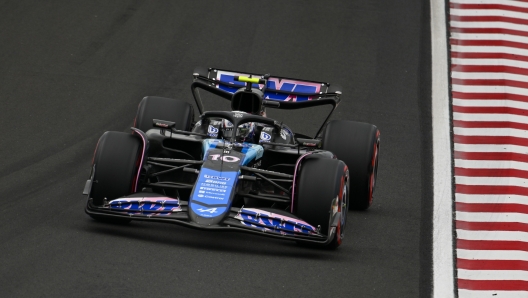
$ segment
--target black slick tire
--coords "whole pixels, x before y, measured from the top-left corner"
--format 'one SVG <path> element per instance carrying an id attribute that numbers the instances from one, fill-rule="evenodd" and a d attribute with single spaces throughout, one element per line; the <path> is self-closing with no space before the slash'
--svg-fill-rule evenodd
<path id="1" fill-rule="evenodd" d="M 139 129 L 146 133 L 148 130 L 153 128 L 153 119 L 175 122 L 175 129 L 179 130 L 190 131 L 194 115 L 193 109 L 192 105 L 182 100 L 151 96 L 147 96 L 142 99 L 138 107 L 138 109 L 134 123 L 134 127 Z"/>
<path id="2" fill-rule="evenodd" d="M 316 227 L 320 227 L 320 233 L 328 235 L 331 219 L 333 214 L 332 205 L 334 199 L 338 199 L 337 204 L 338 208 L 337 212 L 341 212 L 341 219 L 333 238 L 329 245 L 330 248 L 335 248 L 340 245 L 344 235 L 346 224 L 348 210 L 347 206 L 348 202 L 348 171 L 346 165 L 342 161 L 334 159 L 316 158 L 309 158 L 302 162 L 298 175 L 298 183 L 296 187 L 296 197 L 294 203 L 295 215 L 301 219 Z"/>
<path id="3" fill-rule="evenodd" d="M 93 163 L 93 182 L 90 194 L 92 201 L 95 206 L 103 206 L 105 198 L 108 201 L 131 194 L 135 191 L 138 166 L 138 161 L 142 152 L 142 145 L 140 141 L 136 136 L 122 132 L 114 132 L 110 131 L 104 133 L 99 140 L 94 156 Z M 95 219 L 116 222 L 127 222 L 131 220 L 106 217 L 99 215 L 89 215 Z"/>
<path id="4" fill-rule="evenodd" d="M 345 162 L 349 168 L 350 174 L 350 209 L 363 210 L 367 209 L 371 206 L 377 178 L 378 161 L 380 138 L 380 133 L 376 126 L 366 123 L 342 120 L 335 120 L 328 123 L 324 131 L 322 141 L 322 149 L 330 151 L 335 154 L 337 158 Z"/>

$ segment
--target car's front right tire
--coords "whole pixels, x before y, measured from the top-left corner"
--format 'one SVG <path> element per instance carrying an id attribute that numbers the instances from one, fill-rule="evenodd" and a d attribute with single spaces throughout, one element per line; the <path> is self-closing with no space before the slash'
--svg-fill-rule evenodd
<path id="1" fill-rule="evenodd" d="M 95 151 L 92 165 L 93 177 L 92 186 L 88 196 L 92 199 L 93 206 L 103 206 L 105 201 L 110 201 L 114 199 L 128 195 L 135 192 L 137 185 L 139 160 L 142 153 L 142 145 L 137 136 L 121 132 L 107 131 L 100 138 Z M 128 222 L 128 219 L 114 219 L 100 215 L 89 214 L 93 219 L 118 222 Z"/>

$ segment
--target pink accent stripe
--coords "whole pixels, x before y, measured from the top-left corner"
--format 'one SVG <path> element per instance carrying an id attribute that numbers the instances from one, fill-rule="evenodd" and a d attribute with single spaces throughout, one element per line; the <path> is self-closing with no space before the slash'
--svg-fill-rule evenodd
<path id="1" fill-rule="evenodd" d="M 123 201 L 127 202 L 132 201 L 153 202 L 156 202 L 160 200 L 169 201 L 179 201 L 178 199 L 167 197 L 125 197 L 117 199 L 110 201 L 112 202 Z"/>
<path id="2" fill-rule="evenodd" d="M 133 132 L 140 136 L 141 139 L 143 144 L 142 149 L 141 159 L 139 165 L 138 171 L 136 177 L 134 189 L 134 192 L 137 192 L 137 188 L 140 174 L 142 165 L 143 165 L 143 161 L 145 154 L 146 145 L 146 141 L 141 133 L 138 131 L 141 131 L 137 129 L 132 127 Z"/>
<path id="3" fill-rule="evenodd" d="M 291 210 L 290 212 L 293 214 L 294 210 L 294 204 L 295 188 L 297 175 L 298 167 L 302 159 L 306 156 L 312 154 L 312 152 L 308 152 L 303 155 L 297 160 L 294 170 L 294 174 L 292 191 Z"/>

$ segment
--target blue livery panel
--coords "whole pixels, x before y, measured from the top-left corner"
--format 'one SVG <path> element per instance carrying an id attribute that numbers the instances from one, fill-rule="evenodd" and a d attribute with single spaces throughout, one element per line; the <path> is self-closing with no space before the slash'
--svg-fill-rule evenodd
<path id="1" fill-rule="evenodd" d="M 237 182 L 240 172 L 240 166 L 245 164 L 258 155 L 258 147 L 253 148 L 253 144 L 238 144 L 234 145 L 223 140 L 207 139 L 203 141 L 204 158 L 204 162 L 198 175 L 198 179 L 193 188 L 189 202 L 189 216 L 192 221 L 199 225 L 208 226 L 221 223 L 230 211 L 231 206 L 235 195 Z"/>
<path id="2" fill-rule="evenodd" d="M 231 204 L 232 191 L 238 179 L 238 171 L 234 172 L 233 171 L 227 172 L 217 171 L 202 167 L 192 195 L 190 203 L 191 208 L 198 216 L 210 218 L 219 216 L 225 213 Z"/>
<path id="3" fill-rule="evenodd" d="M 267 88 L 264 94 L 264 99 L 269 100 L 299 102 L 312 100 L 318 98 L 323 90 L 320 88 L 326 85 L 323 83 L 304 81 L 283 78 L 269 77 L 267 83 Z M 235 76 L 241 76 L 260 77 L 260 75 L 233 72 L 229 71 L 217 70 L 215 79 L 230 85 L 217 84 L 216 87 L 222 90 L 232 93 L 245 86 L 245 83 L 233 80 Z M 307 95 L 298 95 L 283 93 L 273 92 L 274 90 L 288 92 L 303 93 Z M 262 88 L 264 85 L 253 84 L 253 88 Z"/>

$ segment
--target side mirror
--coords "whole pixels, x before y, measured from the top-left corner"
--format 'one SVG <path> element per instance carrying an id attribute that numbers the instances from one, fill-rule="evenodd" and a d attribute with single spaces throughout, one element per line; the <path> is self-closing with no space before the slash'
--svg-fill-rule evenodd
<path id="1" fill-rule="evenodd" d="M 280 106 L 280 102 L 276 101 L 267 100 L 263 100 L 263 106 L 266 107 L 275 108 L 279 108 Z"/>
<path id="2" fill-rule="evenodd" d="M 168 121 L 156 119 L 153 119 L 153 125 L 154 127 L 158 127 L 164 129 L 170 129 L 175 127 L 175 122 Z"/>
<path id="3" fill-rule="evenodd" d="M 320 148 L 321 146 L 321 140 L 317 139 L 298 138 L 296 140 L 299 145 L 300 146 L 305 147 L 316 148 Z"/>

